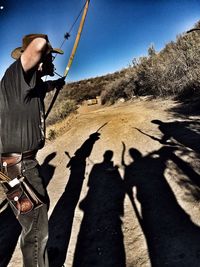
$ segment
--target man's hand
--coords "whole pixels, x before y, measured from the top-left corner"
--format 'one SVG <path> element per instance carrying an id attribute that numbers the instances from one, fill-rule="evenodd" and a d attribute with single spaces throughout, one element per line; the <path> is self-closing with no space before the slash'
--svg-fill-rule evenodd
<path id="1" fill-rule="evenodd" d="M 61 90 L 65 84 L 65 77 L 61 77 L 63 78 L 60 78 L 55 81 L 56 85 L 56 87 L 55 85 L 56 89 Z"/>
<path id="2" fill-rule="evenodd" d="M 56 80 L 51 81 L 47 81 L 48 87 L 47 92 L 49 92 L 55 89 L 56 88 L 57 90 L 61 90 L 65 84 L 65 77 L 61 77 L 63 78 L 60 78 Z"/>

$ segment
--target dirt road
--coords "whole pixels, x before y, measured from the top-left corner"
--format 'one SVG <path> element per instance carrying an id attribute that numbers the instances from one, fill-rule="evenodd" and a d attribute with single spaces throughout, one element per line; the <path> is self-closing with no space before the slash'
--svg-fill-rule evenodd
<path id="1" fill-rule="evenodd" d="M 200 192 L 199 188 L 200 182 L 200 146 L 199 142 L 200 124 L 200 117 L 186 117 L 170 112 L 176 105 L 173 101 L 169 100 L 164 101 L 139 99 L 133 102 L 117 104 L 113 106 L 104 108 L 95 106 L 81 108 L 79 113 L 64 126 L 64 133 L 53 142 L 47 142 L 46 147 L 39 153 L 38 158 L 42 166 L 51 202 L 49 213 L 50 236 L 48 245 L 51 267 L 60 267 L 64 264 L 68 267 L 159 267 L 167 266 L 174 267 L 200 267 L 200 209 L 199 204 Z M 6 249 L 8 258 L 16 244 L 19 233 L 17 226 L 11 220 L 9 212 L 5 211 L 0 217 L 0 223 L 6 225 L 7 234 L 1 242 L 0 252 Z M 8 267 L 21 267 L 21 255 L 18 243 Z"/>

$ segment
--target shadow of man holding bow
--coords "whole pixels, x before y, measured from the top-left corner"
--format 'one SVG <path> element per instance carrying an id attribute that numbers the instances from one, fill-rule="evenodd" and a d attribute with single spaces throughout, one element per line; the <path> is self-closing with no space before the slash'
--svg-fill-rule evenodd
<path id="1" fill-rule="evenodd" d="M 70 174 L 69 179 L 64 192 L 58 201 L 53 211 L 49 221 L 49 238 L 48 247 L 50 267 L 60 267 L 64 264 L 70 238 L 75 209 L 79 200 L 85 175 L 86 164 L 86 160 L 90 155 L 92 151 L 93 147 L 95 143 L 100 137 L 100 133 L 96 132 L 89 136 L 89 137 L 75 153 L 73 157 L 71 157 L 66 167 L 70 169 Z M 68 152 L 64 153 L 69 156 Z"/>

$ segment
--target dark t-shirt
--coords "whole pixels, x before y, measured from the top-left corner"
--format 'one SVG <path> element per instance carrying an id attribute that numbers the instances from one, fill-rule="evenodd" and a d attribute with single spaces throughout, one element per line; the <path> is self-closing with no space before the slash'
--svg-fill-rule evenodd
<path id="1" fill-rule="evenodd" d="M 20 58 L 7 69 L 1 81 L 0 88 L 0 153 L 22 152 L 41 148 L 44 144 L 44 99 L 46 91 L 46 84 L 42 80 L 37 78 L 37 73 L 35 72 L 31 77 L 29 84 L 26 81 Z"/>

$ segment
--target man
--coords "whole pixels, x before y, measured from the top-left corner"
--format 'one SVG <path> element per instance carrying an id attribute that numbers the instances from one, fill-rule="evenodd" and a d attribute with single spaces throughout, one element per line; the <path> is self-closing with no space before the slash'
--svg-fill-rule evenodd
<path id="1" fill-rule="evenodd" d="M 40 176 L 38 163 L 35 158 L 37 151 L 44 146 L 45 131 L 44 114 L 44 101 L 45 93 L 55 88 L 61 89 L 64 84 L 64 79 L 59 79 L 55 81 L 47 82 L 43 82 L 41 77 L 47 75 L 54 76 L 54 66 L 52 62 L 52 53 L 56 53 L 63 54 L 62 50 L 58 49 L 53 49 L 49 42 L 47 35 L 41 34 L 31 34 L 24 37 L 22 46 L 15 49 L 11 54 L 16 61 L 7 69 L 1 81 L 0 88 L 0 143 L 1 163 L 7 160 L 15 165 L 16 157 L 21 156 L 20 171 L 39 194 L 44 197 L 47 196 L 42 179 Z M 49 267 L 46 249 L 46 245 L 48 237 L 48 228 L 47 203 L 44 203 L 41 207 L 33 210 L 25 214 L 19 214 L 18 219 L 22 227 L 22 231 L 20 243 L 23 256 L 23 267 Z M 8 175 L 9 173 L 9 164 L 8 166 Z"/>

